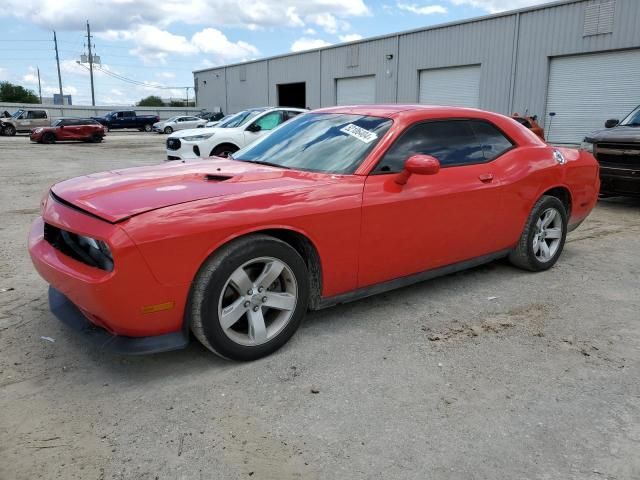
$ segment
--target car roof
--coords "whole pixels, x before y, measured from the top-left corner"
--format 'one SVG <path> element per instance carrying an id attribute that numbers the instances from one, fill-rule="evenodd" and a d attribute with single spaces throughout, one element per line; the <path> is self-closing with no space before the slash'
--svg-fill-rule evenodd
<path id="1" fill-rule="evenodd" d="M 356 114 L 372 116 L 387 117 L 391 118 L 401 113 L 412 112 L 420 112 L 433 114 L 435 116 L 440 116 L 444 114 L 451 116 L 458 116 L 463 117 L 469 115 L 476 116 L 481 110 L 472 108 L 435 105 L 405 104 L 374 104 L 372 105 L 349 105 L 325 108 L 314 110 L 314 112 Z"/>

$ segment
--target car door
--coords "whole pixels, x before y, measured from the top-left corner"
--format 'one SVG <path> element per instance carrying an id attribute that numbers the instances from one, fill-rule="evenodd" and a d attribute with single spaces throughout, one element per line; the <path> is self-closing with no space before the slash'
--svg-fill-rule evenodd
<path id="1" fill-rule="evenodd" d="M 57 140 L 62 141 L 69 140 L 73 139 L 75 130 L 74 129 L 74 121 L 71 119 L 60 120 L 56 133 Z"/>
<path id="2" fill-rule="evenodd" d="M 358 286 L 362 287 L 475 258 L 495 252 L 498 243 L 494 233 L 501 197 L 500 177 L 492 160 L 512 148 L 513 144 L 493 126 L 487 126 L 498 136 L 493 147 L 485 146 L 477 132 L 487 127 L 481 122 L 470 120 L 440 120 L 413 124 L 393 144 L 367 178 L 363 194 L 362 227 Z M 411 175 L 405 185 L 399 185 L 395 181 L 407 158 L 415 154 L 424 154 L 436 157 L 441 163 L 440 171 L 433 175 Z"/>
<path id="3" fill-rule="evenodd" d="M 247 145 L 269 132 L 279 125 L 284 122 L 284 112 L 279 110 L 273 111 L 264 114 L 250 124 L 244 131 L 244 136 L 245 144 Z"/>
<path id="4" fill-rule="evenodd" d="M 124 111 L 123 114 L 123 128 L 135 128 L 139 125 L 136 125 L 136 118 L 135 111 Z"/>

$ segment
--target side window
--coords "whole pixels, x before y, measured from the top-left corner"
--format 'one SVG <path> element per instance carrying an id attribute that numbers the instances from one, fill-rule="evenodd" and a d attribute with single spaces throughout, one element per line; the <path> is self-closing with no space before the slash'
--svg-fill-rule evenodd
<path id="1" fill-rule="evenodd" d="M 489 122 L 474 120 L 470 122 L 478 142 L 482 149 L 486 161 L 490 161 L 492 160 L 513 147 L 513 143 L 499 130 Z"/>
<path id="2" fill-rule="evenodd" d="M 46 119 L 47 117 L 46 113 L 47 112 L 43 111 L 33 110 L 35 111 L 29 111 L 27 117 L 27 118 L 34 119 Z"/>
<path id="3" fill-rule="evenodd" d="M 117 118 L 123 118 L 124 116 L 124 112 L 117 112 L 117 115 L 116 113 Z"/>
<path id="4" fill-rule="evenodd" d="M 184 117 L 180 117 L 175 120 L 178 122 L 184 122 L 185 120 L 185 118 Z"/>
<path id="5" fill-rule="evenodd" d="M 32 111 L 28 111 L 26 117 L 26 119 L 31 119 L 38 118 L 33 114 L 36 112 Z"/>
<path id="6" fill-rule="evenodd" d="M 283 111 L 275 111 L 267 114 L 262 117 L 254 123 L 262 128 L 260 129 L 265 131 L 270 130 L 274 128 L 283 122 Z"/>
<path id="7" fill-rule="evenodd" d="M 286 116 L 286 120 L 292 119 L 293 118 L 303 112 L 295 111 L 287 111 L 285 112 Z"/>
<path id="8" fill-rule="evenodd" d="M 129 117 L 135 117 L 135 112 L 133 111 L 128 111 L 123 113 L 126 115 L 124 116 Z"/>
<path id="9" fill-rule="evenodd" d="M 445 121 L 433 121 L 417 124 L 410 127 L 402 135 L 388 150 L 374 171 L 376 173 L 400 172 L 404 168 L 404 163 L 409 156 L 416 154 L 422 154 L 431 155 L 438 159 L 443 167 L 464 165 L 485 162 L 485 157 L 480 144 L 477 140 L 469 120 L 447 120 Z"/>

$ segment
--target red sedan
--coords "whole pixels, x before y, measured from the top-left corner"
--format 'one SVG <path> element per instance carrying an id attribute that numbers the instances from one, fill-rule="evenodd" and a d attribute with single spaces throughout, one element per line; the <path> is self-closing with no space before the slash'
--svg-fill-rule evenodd
<path id="1" fill-rule="evenodd" d="M 102 328 L 91 330 L 93 338 L 116 350 L 142 354 L 186 346 L 190 332 L 210 350 L 228 359 L 251 360 L 269 354 L 287 342 L 299 326 L 307 310 L 331 306 L 506 257 L 516 266 L 535 272 L 551 268 L 561 255 L 567 232 L 579 226 L 595 205 L 599 191 L 598 164 L 589 152 L 549 146 L 529 130 L 505 116 L 473 109 L 395 105 L 326 108 L 301 115 L 226 160 L 217 158 L 190 163 L 175 163 L 89 175 L 55 184 L 43 201 L 42 214 L 32 225 L 28 246 L 36 269 L 50 285 L 50 306 L 58 318 L 81 327 L 89 322 Z"/>
<path id="2" fill-rule="evenodd" d="M 95 120 L 91 119 L 71 118 L 62 118 L 55 121 L 51 127 L 41 127 L 34 129 L 30 132 L 30 140 L 34 142 L 45 143 L 54 143 L 57 141 L 81 141 L 98 143 L 102 141 L 105 135 L 105 127 Z"/>

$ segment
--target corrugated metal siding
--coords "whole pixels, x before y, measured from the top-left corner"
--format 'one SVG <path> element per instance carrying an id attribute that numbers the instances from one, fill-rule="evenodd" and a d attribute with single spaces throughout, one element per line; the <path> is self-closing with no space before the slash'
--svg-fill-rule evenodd
<path id="1" fill-rule="evenodd" d="M 515 82 L 513 110 L 521 112 L 528 109 L 531 114 L 538 114 L 541 122 L 549 121 L 545 111 L 550 57 L 640 47 L 640 0 L 616 0 L 613 30 L 610 34 L 583 36 L 584 30 L 585 9 L 589 5 L 600 3 L 600 0 L 588 0 L 583 2 L 556 6 L 520 14 L 520 30 Z"/>
<path id="2" fill-rule="evenodd" d="M 320 108 L 320 52 L 311 52 L 270 60 L 269 61 L 269 105 L 277 105 L 277 85 L 298 82 L 305 82 L 306 86 L 306 106 L 310 108 Z"/>
<path id="3" fill-rule="evenodd" d="M 226 68 L 226 78 L 228 113 L 234 113 L 247 108 L 265 106 L 269 105 L 268 61 L 261 61 Z M 245 81 L 240 79 L 245 77 Z"/>
<path id="4" fill-rule="evenodd" d="M 218 107 L 226 114 L 228 111 L 226 99 L 226 73 L 223 67 L 218 69 L 199 72 L 194 75 L 194 82 L 197 87 L 197 103 L 198 107 L 210 110 Z"/>
<path id="5" fill-rule="evenodd" d="M 322 51 L 321 60 L 322 64 L 321 69 L 322 74 L 321 83 L 321 106 L 331 106 L 336 104 L 336 80 L 340 78 L 357 77 L 375 75 L 376 103 L 395 102 L 396 68 L 397 54 L 395 37 L 380 40 L 365 42 L 358 45 L 357 66 L 348 66 L 354 62 L 352 46 L 348 45 L 342 47 L 330 48 Z M 387 55 L 393 55 L 392 59 L 387 59 Z"/>
<path id="6" fill-rule="evenodd" d="M 419 90 L 419 70 L 475 64 L 482 64 L 482 76 L 480 80 L 480 108 L 507 113 L 511 73 L 512 50 L 514 38 L 515 15 L 482 21 L 404 35 L 400 37 L 400 51 L 399 55 L 400 71 L 398 89 L 398 102 L 417 102 Z"/>

